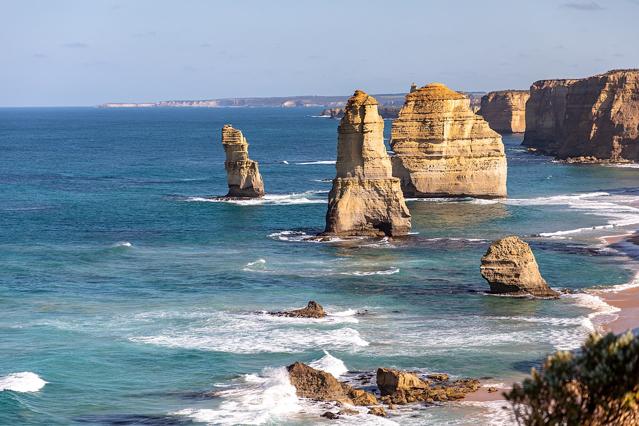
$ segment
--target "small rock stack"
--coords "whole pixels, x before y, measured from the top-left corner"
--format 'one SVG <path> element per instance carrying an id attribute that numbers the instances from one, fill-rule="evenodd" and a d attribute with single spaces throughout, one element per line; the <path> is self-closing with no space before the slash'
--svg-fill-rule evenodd
<path id="1" fill-rule="evenodd" d="M 227 174 L 227 179 L 229 190 L 227 197 L 251 198 L 262 197 L 264 194 L 264 185 L 259 170 L 257 162 L 249 159 L 248 154 L 248 142 L 240 130 L 234 128 L 229 124 L 225 124 L 222 130 L 222 142 L 226 156 L 225 167 Z"/>

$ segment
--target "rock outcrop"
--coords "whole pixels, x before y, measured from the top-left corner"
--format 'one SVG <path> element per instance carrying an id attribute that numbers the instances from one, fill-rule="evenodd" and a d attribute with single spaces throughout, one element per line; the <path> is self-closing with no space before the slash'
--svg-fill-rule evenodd
<path id="1" fill-rule="evenodd" d="M 309 301 L 306 307 L 300 309 L 288 311 L 276 312 L 270 312 L 271 315 L 288 317 L 307 318 L 322 318 L 326 316 L 326 314 L 322 306 L 318 303 L 314 301 Z"/>
<path id="2" fill-rule="evenodd" d="M 345 383 L 339 382 L 332 374 L 319 370 L 315 369 L 303 363 L 297 362 L 287 367 L 291 383 L 296 389 L 296 394 L 300 397 L 321 401 L 332 401 L 346 404 L 368 406 L 377 404 L 377 398 L 371 393 L 360 389 L 356 389 Z"/>
<path id="3" fill-rule="evenodd" d="M 248 142 L 240 130 L 233 128 L 230 124 L 226 124 L 222 129 L 222 141 L 226 156 L 225 167 L 227 174 L 227 179 L 229 190 L 227 197 L 231 197 L 252 198 L 264 196 L 264 187 L 262 178 L 259 172 L 258 163 L 248 158 Z"/>
<path id="4" fill-rule="evenodd" d="M 397 118 L 401 108 L 398 106 L 379 106 L 378 111 L 382 118 Z M 334 108 L 328 108 L 323 110 L 320 115 L 323 117 L 329 117 L 333 119 L 341 119 L 344 115 L 344 107 L 336 107 Z"/>
<path id="5" fill-rule="evenodd" d="M 574 162 L 618 162 L 639 161 L 639 70 L 614 70 L 606 73 L 578 80 L 544 80 L 533 83 L 530 92 L 531 96 L 527 104 L 526 117 L 527 126 L 523 144 L 540 152 L 552 155 L 560 159 L 570 159 Z"/>
<path id="6" fill-rule="evenodd" d="M 492 129 L 500 133 L 523 133 L 525 130 L 525 119 L 526 103 L 530 96 L 529 91 L 519 90 L 506 90 L 490 92 L 481 98 L 481 107 L 478 112 L 489 124 Z"/>
<path id="7" fill-rule="evenodd" d="M 410 229 L 410 215 L 402 194 L 399 179 L 393 177 L 391 164 L 383 139 L 384 122 L 378 111 L 378 102 L 364 92 L 357 90 L 347 103 L 344 116 L 338 128 L 338 139 L 336 169 L 336 174 L 329 197 L 325 234 L 341 236 L 394 236 L 407 234 Z"/>
<path id="8" fill-rule="evenodd" d="M 531 296 L 546 298 L 555 298 L 559 296 L 557 292 L 551 289 L 541 275 L 533 253 L 528 244 L 515 236 L 508 236 L 492 243 L 486 253 L 482 258 L 480 270 L 481 274 L 489 283 L 491 293 L 502 294 L 507 294 L 515 296 Z"/>
<path id="9" fill-rule="evenodd" d="M 444 84 L 434 83 L 423 87 L 407 95 L 405 103 L 392 127 L 391 146 L 396 155 L 392 157 L 393 175 L 400 178 L 404 195 L 410 197 L 467 196 L 489 198 L 506 197 L 507 162 L 500 135 L 491 129 L 485 120 L 471 111 L 469 98 L 448 88 Z"/>
<path id="10" fill-rule="evenodd" d="M 480 386 L 480 382 L 475 379 L 462 379 L 450 382 L 446 374 L 440 375 L 432 375 L 432 380 L 425 380 L 412 373 L 399 370 L 384 368 L 377 369 L 377 385 L 380 391 L 381 397 L 381 401 L 387 404 L 393 404 L 402 405 L 415 402 L 424 402 L 431 403 L 441 401 L 446 401 L 463 399 L 468 393 L 475 392 Z"/>

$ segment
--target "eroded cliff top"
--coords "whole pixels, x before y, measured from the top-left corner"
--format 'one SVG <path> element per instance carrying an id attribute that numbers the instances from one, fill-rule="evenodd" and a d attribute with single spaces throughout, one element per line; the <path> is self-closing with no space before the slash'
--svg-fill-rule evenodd
<path id="1" fill-rule="evenodd" d="M 369 95 L 365 92 L 361 90 L 355 90 L 354 94 L 348 99 L 346 107 L 347 108 L 355 106 L 368 105 L 378 105 L 378 101 L 373 97 Z"/>
<path id="2" fill-rule="evenodd" d="M 420 88 L 415 91 L 408 94 L 406 98 L 407 100 L 414 100 L 418 99 L 425 100 L 444 100 L 465 99 L 465 96 L 449 88 L 445 85 L 441 83 L 431 83 Z"/>

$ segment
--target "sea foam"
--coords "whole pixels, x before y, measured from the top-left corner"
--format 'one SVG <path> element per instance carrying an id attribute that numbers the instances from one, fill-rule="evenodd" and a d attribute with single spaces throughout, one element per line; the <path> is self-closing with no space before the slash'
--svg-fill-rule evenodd
<path id="1" fill-rule="evenodd" d="M 30 372 L 19 372 L 0 377 L 0 391 L 29 392 L 36 392 L 43 388 L 47 382 L 40 378 L 36 373 Z"/>
<path id="2" fill-rule="evenodd" d="M 237 199 L 221 197 L 202 197 L 196 196 L 183 198 L 183 201 L 190 202 L 227 203 L 243 206 L 270 205 L 286 205 L 309 204 L 323 204 L 327 203 L 326 197 L 319 195 L 329 193 L 325 190 L 313 190 L 300 193 L 280 194 L 268 194 L 263 197 L 247 199 Z"/>
<path id="3" fill-rule="evenodd" d="M 313 368 L 327 372 L 338 378 L 349 371 L 345 364 L 342 360 L 331 355 L 328 351 L 324 350 L 325 355 L 321 358 L 308 364 Z"/>

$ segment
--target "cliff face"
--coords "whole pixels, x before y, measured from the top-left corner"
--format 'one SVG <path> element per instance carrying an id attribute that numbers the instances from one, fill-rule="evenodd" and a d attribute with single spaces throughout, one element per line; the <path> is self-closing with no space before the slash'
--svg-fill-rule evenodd
<path id="1" fill-rule="evenodd" d="M 506 196 L 506 185 L 507 165 L 501 136 L 491 129 L 485 120 L 471 111 L 469 99 L 441 84 L 433 83 L 408 94 L 398 117 L 393 123 L 391 138 L 391 146 L 396 155 L 392 159 L 394 176 L 400 178 L 404 195 L 408 197 L 467 196 L 492 198 Z"/>
<path id="2" fill-rule="evenodd" d="M 227 180 L 229 188 L 228 197 L 260 197 L 264 195 L 264 185 L 258 167 L 258 163 L 248 158 L 248 143 L 241 131 L 234 128 L 228 123 L 222 128 L 222 141 L 226 156 L 225 167 L 227 174 Z"/>
<path id="3" fill-rule="evenodd" d="M 524 144 L 562 159 L 572 159 L 585 162 L 602 161 L 620 162 L 629 161 L 639 161 L 639 70 L 616 70 L 579 80 L 548 80 L 534 83 L 531 89 L 531 96 L 528 106 L 527 117 L 536 124 L 533 128 L 527 127 Z"/>
<path id="4" fill-rule="evenodd" d="M 402 194 L 399 180 L 392 177 L 392 167 L 383 140 L 384 121 L 378 112 L 378 103 L 374 98 L 359 90 L 347 102 L 344 115 L 338 128 L 338 138 L 336 170 L 336 177 L 329 195 L 329 203 L 326 218 L 326 234 L 349 236 L 361 235 L 370 236 L 388 235 L 390 236 L 406 234 L 410 229 L 410 215 Z"/>
<path id="5" fill-rule="evenodd" d="M 489 124 L 492 129 L 500 133 L 523 133 L 525 130 L 525 119 L 526 103 L 530 95 L 528 91 L 514 90 L 490 92 L 481 98 L 481 107 L 478 112 Z"/>

